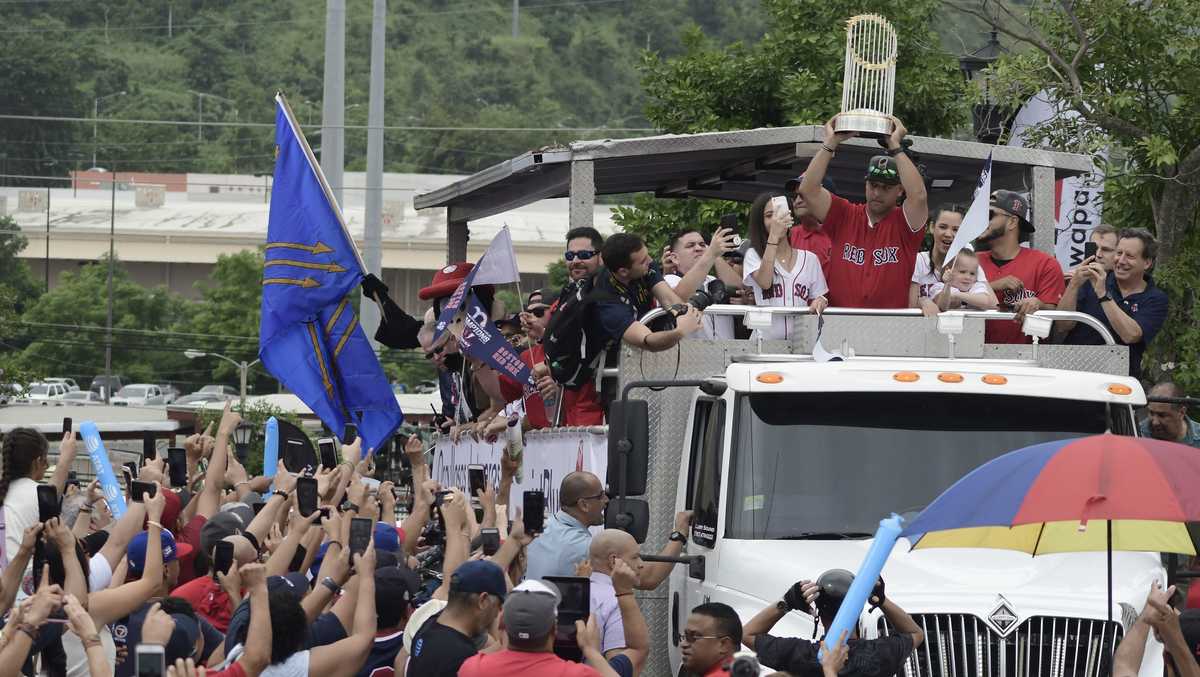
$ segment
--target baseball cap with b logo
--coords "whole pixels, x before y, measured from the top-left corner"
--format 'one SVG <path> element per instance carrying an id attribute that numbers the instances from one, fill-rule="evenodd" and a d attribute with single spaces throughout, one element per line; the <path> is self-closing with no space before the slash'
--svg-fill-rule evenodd
<path id="1" fill-rule="evenodd" d="M 1035 231 L 1029 219 L 1029 203 L 1025 197 L 1013 191 L 1000 189 L 993 192 L 990 197 L 990 208 L 1017 217 L 1019 221 L 1021 232 L 1031 233 Z"/>

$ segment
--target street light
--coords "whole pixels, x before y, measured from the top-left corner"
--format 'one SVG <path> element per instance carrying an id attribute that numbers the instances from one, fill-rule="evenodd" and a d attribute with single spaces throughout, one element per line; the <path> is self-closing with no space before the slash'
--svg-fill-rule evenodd
<path id="1" fill-rule="evenodd" d="M 243 420 L 235 429 L 232 434 L 235 447 L 235 451 L 238 461 L 244 464 L 246 460 L 248 449 L 255 435 L 255 427 Z"/>
<path id="2" fill-rule="evenodd" d="M 238 361 L 220 354 L 192 349 L 186 349 L 183 354 L 190 359 L 195 359 L 208 356 L 218 358 L 230 363 L 239 368 L 240 376 L 240 404 L 244 409 L 247 387 L 247 373 L 249 369 L 260 362 L 261 360 L 257 359 L 252 362 Z"/>
<path id="3" fill-rule="evenodd" d="M 93 119 L 93 143 L 92 166 L 93 169 L 97 167 L 97 142 L 98 122 L 99 104 L 102 100 L 119 96 L 123 96 L 127 94 L 126 90 L 115 93 L 94 98 Z"/>
<path id="4" fill-rule="evenodd" d="M 999 106 L 991 89 L 991 74 L 985 74 L 980 82 L 983 94 L 983 103 L 972 106 L 973 120 L 973 131 L 977 140 L 984 143 L 996 143 L 1005 130 L 1012 111 L 1006 107 Z M 991 30 L 988 42 L 981 48 L 959 59 L 960 67 L 968 83 L 975 82 L 976 78 L 1008 51 L 999 43 L 997 31 Z"/>

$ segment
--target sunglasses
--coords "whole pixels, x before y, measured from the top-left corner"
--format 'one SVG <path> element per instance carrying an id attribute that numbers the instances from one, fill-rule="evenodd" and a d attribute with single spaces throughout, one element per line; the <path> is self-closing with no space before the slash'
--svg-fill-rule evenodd
<path id="1" fill-rule="evenodd" d="M 544 316 L 548 309 L 545 305 L 532 308 L 528 308 L 524 311 L 530 314 L 535 317 L 540 318 Z"/>
<path id="2" fill-rule="evenodd" d="M 566 251 L 564 254 L 564 259 L 569 262 L 573 261 L 577 258 L 582 261 L 589 260 L 597 254 L 594 250 L 580 250 L 578 251 Z"/>
<path id="3" fill-rule="evenodd" d="M 425 353 L 425 359 L 430 360 L 436 356 L 441 354 L 444 349 L 444 345 L 436 348 L 431 351 Z"/>

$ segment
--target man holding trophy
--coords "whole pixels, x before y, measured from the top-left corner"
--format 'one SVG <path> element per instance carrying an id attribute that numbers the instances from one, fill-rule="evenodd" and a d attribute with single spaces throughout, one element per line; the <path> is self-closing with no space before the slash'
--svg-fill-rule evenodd
<path id="1" fill-rule="evenodd" d="M 908 306 L 907 291 L 928 218 L 927 193 L 923 178 L 902 142 L 908 130 L 893 114 L 897 41 L 896 31 L 886 19 L 877 15 L 859 15 L 848 20 L 842 111 L 825 124 L 824 141 L 805 172 L 798 190 L 813 217 L 820 221 L 832 242 L 830 267 L 826 272 L 831 307 L 904 308 Z M 882 139 L 888 154 L 871 157 L 865 177 L 866 204 L 851 203 L 821 187 L 831 161 L 841 142 L 860 134 Z"/>

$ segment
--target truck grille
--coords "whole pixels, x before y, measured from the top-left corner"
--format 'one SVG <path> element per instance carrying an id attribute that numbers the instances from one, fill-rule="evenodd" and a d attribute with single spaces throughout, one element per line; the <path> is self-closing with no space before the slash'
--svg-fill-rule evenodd
<path id="1" fill-rule="evenodd" d="M 1004 638 L 978 617 L 968 614 L 914 614 L 913 618 L 925 633 L 925 641 L 910 657 L 899 674 L 905 677 L 1099 677 L 1111 674 L 1112 655 L 1123 633 L 1120 623 L 1088 619 L 1038 616 L 1027 619 Z M 879 623 L 880 635 L 890 635 L 893 628 L 882 618 Z"/>

